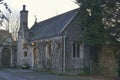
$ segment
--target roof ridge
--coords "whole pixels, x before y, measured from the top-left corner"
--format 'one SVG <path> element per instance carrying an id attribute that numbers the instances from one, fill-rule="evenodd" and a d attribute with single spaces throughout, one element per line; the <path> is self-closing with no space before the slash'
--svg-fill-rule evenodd
<path id="1" fill-rule="evenodd" d="M 43 22 L 47 21 L 52 19 L 63 15 L 70 12 L 77 10 L 79 10 L 79 8 L 75 8 L 77 9 L 70 10 L 66 12 L 60 14 L 49 18 L 42 21 L 38 22 L 35 24 L 32 25 L 34 26 L 29 29 L 31 29 L 35 26 L 33 25 L 36 25 Z"/>
<path id="2" fill-rule="evenodd" d="M 64 13 L 50 18 L 35 24 L 33 26 L 30 30 L 30 31 L 32 35 L 30 36 L 32 36 L 31 39 L 31 40 L 34 39 L 34 40 L 38 38 L 41 38 L 51 36 L 55 36 L 56 34 L 56 36 L 61 34 L 67 27 L 74 18 L 75 18 L 79 11 L 77 10 L 79 9 L 75 9 Z M 41 35 L 38 35 L 39 34 Z"/>
<path id="3" fill-rule="evenodd" d="M 60 14 L 56 15 L 45 20 L 42 21 L 44 21 L 57 17 L 65 14 L 73 11 L 78 10 L 78 8 L 72 10 L 70 10 L 66 12 L 64 12 Z"/>

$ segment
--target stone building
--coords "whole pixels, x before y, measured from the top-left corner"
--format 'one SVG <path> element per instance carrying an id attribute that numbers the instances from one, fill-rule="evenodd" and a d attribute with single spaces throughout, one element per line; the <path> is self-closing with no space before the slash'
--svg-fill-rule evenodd
<path id="1" fill-rule="evenodd" d="M 15 59 L 16 55 L 15 54 L 16 52 L 14 44 L 13 46 L 14 42 L 14 41 L 12 37 L 11 33 L 9 33 L 9 31 L 4 30 L 0 30 L 0 67 L 14 67 L 16 62 L 15 61 L 16 57 Z"/>
<path id="2" fill-rule="evenodd" d="M 20 11 L 20 27 L 18 35 L 18 44 L 17 61 L 17 65 L 19 66 L 26 65 L 26 64 L 32 67 L 32 68 L 48 70 L 59 72 L 66 71 L 82 71 L 86 69 L 89 71 L 90 67 L 90 62 L 89 51 L 86 45 L 81 41 L 83 29 L 79 26 L 79 20 L 78 9 L 72 10 L 62 14 L 43 21 L 41 22 L 35 22 L 33 26 L 29 29 L 28 28 L 28 12 L 25 8 L 25 4 L 22 11 Z"/>

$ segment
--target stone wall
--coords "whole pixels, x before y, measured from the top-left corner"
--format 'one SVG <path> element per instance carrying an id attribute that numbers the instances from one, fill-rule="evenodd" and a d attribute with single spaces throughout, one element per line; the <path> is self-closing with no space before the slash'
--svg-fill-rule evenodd
<path id="1" fill-rule="evenodd" d="M 39 53 L 40 55 L 39 58 L 40 59 L 39 66 L 40 64 L 39 68 L 42 69 L 56 71 L 62 71 L 62 37 L 54 37 L 56 38 L 47 39 L 39 40 Z"/>
<path id="2" fill-rule="evenodd" d="M 20 67 L 24 65 L 25 64 L 26 64 L 30 65 L 31 61 L 30 59 L 33 57 L 29 56 L 32 54 L 29 52 L 30 47 L 28 43 L 27 43 L 21 35 L 19 35 L 17 46 L 17 66 Z M 24 52 L 27 52 L 27 56 L 24 55 Z"/>
<path id="3" fill-rule="evenodd" d="M 2 61 L 3 59 L 2 59 L 4 57 L 5 59 L 6 57 L 9 58 L 10 58 L 5 60 L 6 61 L 10 59 L 10 61 L 8 61 L 8 63 L 4 63 L 7 64 L 6 66 L 8 65 L 9 67 L 15 67 L 16 66 L 16 50 L 15 49 L 16 49 L 16 46 L 8 46 L 8 45 L 2 45 L 2 46 L 0 46 L 0 67 L 6 67 L 2 65 L 3 61 Z M 3 54 L 5 54 L 5 53 L 3 53 L 3 49 L 7 49 L 9 52 L 6 53 L 7 55 L 5 55 L 3 56 Z M 8 64 L 9 64 L 9 65 Z"/>
<path id="4" fill-rule="evenodd" d="M 116 52 L 116 48 L 114 47 L 107 46 L 103 46 L 103 47 L 100 52 L 98 56 L 98 65 L 97 70 L 98 68 L 98 74 L 104 75 L 107 76 L 117 76 L 118 74 L 117 70 L 118 68 L 115 56 Z"/>
<path id="5" fill-rule="evenodd" d="M 82 43 L 82 33 L 84 29 L 83 30 L 82 26 L 79 26 L 79 23 L 80 19 L 79 15 L 77 15 L 68 26 L 67 29 L 66 27 L 63 33 L 64 36 L 66 36 L 65 42 L 66 46 L 65 45 L 66 49 L 66 63 L 65 61 L 66 65 L 65 68 L 66 66 L 66 71 L 79 71 L 77 72 L 83 71 L 85 67 L 89 68 L 90 64 L 89 52 L 88 49 L 84 43 Z M 72 48 L 73 50 L 73 44 L 76 44 L 80 46 L 80 57 L 76 58 L 73 58 L 73 53 Z"/>

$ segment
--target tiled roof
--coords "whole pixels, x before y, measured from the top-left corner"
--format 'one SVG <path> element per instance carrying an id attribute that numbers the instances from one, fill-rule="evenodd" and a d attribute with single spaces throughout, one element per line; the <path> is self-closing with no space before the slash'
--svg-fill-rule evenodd
<path id="1" fill-rule="evenodd" d="M 30 40 L 34 40 L 39 39 L 51 37 L 60 35 L 60 34 L 67 26 L 77 14 L 78 12 L 77 8 L 76 10 L 75 8 L 74 10 L 67 12 L 57 16 L 51 18 L 38 23 L 37 23 L 34 25 L 33 26 L 30 30 Z"/>

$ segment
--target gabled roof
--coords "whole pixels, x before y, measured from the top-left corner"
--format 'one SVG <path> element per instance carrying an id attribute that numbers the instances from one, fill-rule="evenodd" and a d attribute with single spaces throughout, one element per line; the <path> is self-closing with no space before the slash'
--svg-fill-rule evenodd
<path id="1" fill-rule="evenodd" d="M 31 35 L 30 40 L 33 40 L 45 38 L 52 37 L 60 35 L 61 32 L 64 31 L 64 30 L 73 19 L 77 14 L 78 13 L 78 9 L 73 9 L 75 10 L 69 11 L 67 12 L 57 16 L 51 18 L 38 23 L 37 23 L 34 25 L 33 26 L 30 30 L 30 37 Z"/>
<path id="2" fill-rule="evenodd" d="M 11 39 L 12 40 L 11 32 L 10 34 L 9 31 L 3 30 L 0 29 L 0 45 L 3 45 L 6 40 Z"/>

